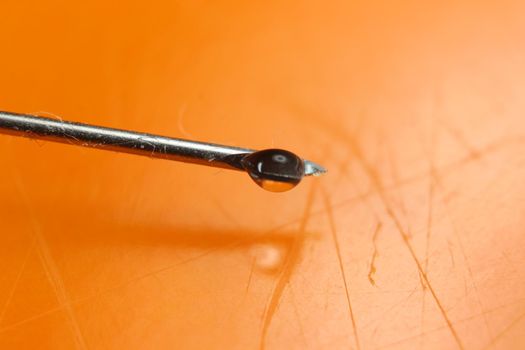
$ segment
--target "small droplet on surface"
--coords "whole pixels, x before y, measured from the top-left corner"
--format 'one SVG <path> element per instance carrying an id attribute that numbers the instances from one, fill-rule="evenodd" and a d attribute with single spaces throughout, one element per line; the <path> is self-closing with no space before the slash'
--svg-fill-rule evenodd
<path id="1" fill-rule="evenodd" d="M 293 153 L 285 150 L 277 149 L 269 149 L 252 153 L 244 157 L 241 162 L 243 166 L 249 174 L 252 179 L 262 188 L 273 192 L 282 192 L 287 191 L 293 188 L 300 182 L 304 175 L 305 169 L 304 163 L 302 159 Z"/>
<path id="2" fill-rule="evenodd" d="M 280 247 L 274 245 L 268 244 L 257 244 L 252 247 L 251 252 L 254 260 L 255 266 L 259 269 L 269 273 L 277 270 L 281 265 L 283 261 L 283 257 L 284 253 Z"/>

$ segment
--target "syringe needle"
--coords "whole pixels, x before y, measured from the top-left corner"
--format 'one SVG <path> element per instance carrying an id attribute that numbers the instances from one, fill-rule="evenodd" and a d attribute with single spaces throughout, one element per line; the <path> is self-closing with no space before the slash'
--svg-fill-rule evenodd
<path id="1" fill-rule="evenodd" d="M 253 180 L 262 187 L 271 191 L 281 192 L 295 187 L 304 176 L 319 175 L 327 171 L 322 167 L 308 160 L 302 159 L 291 152 L 279 149 L 271 149 L 259 151 L 248 149 L 167 137 L 144 133 L 103 127 L 42 117 L 0 111 L 0 133 L 100 149 L 146 156 L 153 158 L 165 159 L 248 172 Z"/>

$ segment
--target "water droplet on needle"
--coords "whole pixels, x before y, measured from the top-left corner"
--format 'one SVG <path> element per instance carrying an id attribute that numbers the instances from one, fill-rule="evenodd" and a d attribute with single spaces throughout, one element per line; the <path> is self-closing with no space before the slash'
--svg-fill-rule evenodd
<path id="1" fill-rule="evenodd" d="M 259 151 L 217 144 L 173 138 L 151 134 L 66 121 L 60 118 L 56 119 L 0 111 L 0 134 L 25 137 L 36 140 L 44 140 L 131 154 L 167 160 L 171 160 L 234 170 L 246 171 L 257 184 L 264 189 L 274 192 L 284 192 L 293 188 L 306 176 L 318 176 L 326 172 L 323 167 L 313 162 L 302 159 L 293 153 L 282 149 L 270 149 Z"/>
<path id="2" fill-rule="evenodd" d="M 268 150 L 259 151 L 249 154 L 242 159 L 241 163 L 252 179 L 262 188 L 274 192 L 282 192 L 287 191 L 293 188 L 301 181 L 305 174 L 305 165 L 302 159 L 293 153 L 285 150 L 277 149 L 266 149 Z"/>

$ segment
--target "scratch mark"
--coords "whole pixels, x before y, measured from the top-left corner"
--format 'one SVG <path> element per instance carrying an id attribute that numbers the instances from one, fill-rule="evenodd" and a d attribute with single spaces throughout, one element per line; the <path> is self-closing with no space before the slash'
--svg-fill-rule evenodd
<path id="1" fill-rule="evenodd" d="M 430 242 L 432 231 L 432 215 L 434 211 L 434 201 L 435 185 L 433 176 L 429 176 L 428 185 L 427 224 L 425 248 L 425 260 L 423 270 L 428 275 L 428 257 L 430 249 Z M 423 295 L 421 299 L 421 330 L 424 334 L 425 325 L 427 286 L 427 285 L 421 275 L 419 274 Z M 432 132 L 431 141 L 431 151 L 429 157 L 429 171 L 431 174 L 434 169 L 434 153 L 436 140 L 435 132 Z M 424 336 L 422 336 L 419 346 L 422 349 L 425 340 Z"/>
<path id="2" fill-rule="evenodd" d="M 310 216 L 311 209 L 314 201 L 314 196 L 316 189 L 316 182 L 313 182 L 306 203 L 303 218 L 302 218 L 298 232 L 295 237 L 289 252 L 281 270 L 280 274 L 271 294 L 265 311 L 263 317 L 263 321 L 260 339 L 259 348 L 261 350 L 265 349 L 265 344 L 268 331 L 280 303 L 284 291 L 291 277 L 294 265 L 296 264 L 299 258 L 299 254 L 305 238 L 305 232 Z"/>
<path id="3" fill-rule="evenodd" d="M 29 200 L 27 193 L 18 173 L 13 169 L 12 177 L 15 183 L 15 185 L 28 211 L 34 236 L 37 246 L 37 251 L 47 277 L 50 283 L 53 288 L 59 304 L 65 308 L 69 326 L 74 338 L 77 349 L 87 350 L 87 346 L 84 339 L 74 313 L 74 311 L 68 297 L 62 278 L 50 252 L 49 248 L 41 231 L 41 228 Z"/>
<path id="4" fill-rule="evenodd" d="M 0 334 L 4 333 L 15 328 L 33 321 L 59 311 L 63 309 L 64 306 L 61 305 L 45 311 L 43 312 L 27 318 L 4 327 L 0 329 Z"/>
<path id="5" fill-rule="evenodd" d="M 182 265 L 195 261 L 213 253 L 221 248 L 213 248 L 195 256 L 168 265 L 138 276 L 117 285 L 90 295 L 80 298 L 74 300 L 70 300 L 65 304 L 55 308 L 53 308 L 42 313 L 28 318 L 22 321 L 7 326 L 0 329 L 0 333 L 16 327 L 25 323 L 63 309 L 68 304 L 74 305 L 101 297 L 107 294 L 126 287 L 141 280 L 151 277 L 156 277 L 156 275 Z M 240 241 L 234 242 L 227 245 L 229 247 L 233 247 L 242 242 L 242 240 Z M 272 232 L 271 230 L 265 233 Z"/>
<path id="6" fill-rule="evenodd" d="M 247 283 L 245 291 L 245 297 L 246 297 L 249 291 L 249 289 L 251 285 L 252 278 L 255 266 L 255 263 L 256 259 L 254 258 L 252 258 L 252 264 L 251 262 L 250 272 L 249 274 Z"/>
<path id="7" fill-rule="evenodd" d="M 434 194 L 435 191 L 434 182 L 430 179 L 428 198 L 429 198 L 428 207 L 427 220 L 426 239 L 425 254 L 424 269 L 425 273 L 429 273 L 428 272 L 429 250 L 432 230 L 432 221 Z"/>
<path id="8" fill-rule="evenodd" d="M 447 245 L 449 253 L 451 260 L 452 267 L 455 268 L 456 266 L 455 260 L 453 252 L 453 245 L 448 239 L 447 241 Z"/>
<path id="9" fill-rule="evenodd" d="M 425 284 L 431 293 L 433 298 L 449 328 L 451 333 L 455 339 L 460 349 L 464 349 L 462 342 L 457 333 L 442 304 L 437 295 L 429 280 L 427 275 L 424 270 L 416 254 L 414 249 L 408 240 L 407 235 L 403 232 L 402 227 L 399 221 L 395 215 L 393 211 L 385 201 L 384 203 L 388 214 L 394 222 L 406 246 L 416 265 L 416 266 L 424 280 Z M 387 199 L 383 198 L 383 202 Z"/>
<path id="10" fill-rule="evenodd" d="M 439 121 L 441 125 L 450 135 L 454 137 L 459 144 L 466 149 L 469 154 L 469 158 L 473 159 L 477 159 L 480 155 L 478 151 L 468 142 L 464 135 L 440 118 Z"/>
<path id="11" fill-rule="evenodd" d="M 408 234 L 405 232 L 401 223 L 391 207 L 384 191 L 382 183 L 374 169 L 369 166 L 356 143 L 351 142 L 352 150 L 362 166 L 369 176 L 383 204 L 385 210 L 395 225 L 400 236 L 411 256 L 417 268 L 429 290 L 445 321 L 459 348 L 464 349 L 462 342 L 458 335 L 441 302 L 438 297 L 425 272 L 423 266 L 419 260 L 415 251 L 410 242 Z"/>
<path id="12" fill-rule="evenodd" d="M 389 307 L 389 308 L 384 310 L 381 315 L 383 317 L 390 313 L 397 308 L 402 308 L 412 297 L 418 290 L 417 286 L 410 291 L 407 291 L 408 295 L 402 300 L 399 302 L 397 302 Z M 370 327 L 373 324 L 378 322 L 374 319 L 363 326 L 362 325 L 362 329 L 366 329 Z M 379 324 L 377 327 L 381 326 Z"/>
<path id="13" fill-rule="evenodd" d="M 497 141 L 486 146 L 480 152 L 480 156 L 503 150 L 507 146 L 512 145 L 516 143 L 521 144 L 525 143 L 525 138 L 517 137 L 516 138 Z M 370 189 L 365 191 L 362 191 L 355 195 L 333 203 L 332 207 L 335 211 L 345 208 L 349 205 L 364 200 L 376 193 Z M 381 188 L 385 190 L 395 189 L 402 186 L 408 185 L 427 178 L 430 175 L 428 169 L 427 171 L 419 172 L 401 179 L 397 182 Z M 473 161 L 470 156 L 468 157 L 464 157 L 456 161 L 453 161 L 439 168 L 439 172 L 450 173 Z M 297 223 L 302 219 L 298 218 L 278 225 L 270 231 L 274 231 Z M 318 210 L 312 211 L 311 216 L 314 217 L 325 214 L 325 210 L 322 209 Z"/>
<path id="14" fill-rule="evenodd" d="M 468 257 L 462 240 L 455 222 L 452 217 L 448 203 L 442 201 L 443 206 L 450 221 L 453 233 L 458 243 L 459 249 L 462 256 L 465 262 L 467 269 L 468 274 L 472 282 L 473 287 L 478 305 L 482 311 L 484 311 L 484 307 L 481 301 L 478 288 L 474 278 L 474 275 L 472 270 L 470 261 Z M 445 189 L 437 171 L 433 168 L 431 171 L 431 175 L 435 182 L 443 193 L 447 193 Z M 491 339 L 493 338 L 493 334 L 489 325 L 488 319 L 484 313 L 483 318 L 485 326 Z"/>
<path id="15" fill-rule="evenodd" d="M 430 145 L 430 149 L 426 150 L 425 144 L 422 140 L 422 148 L 426 151 L 429 164 L 428 165 L 428 170 L 430 174 L 435 173 L 435 158 L 437 138 L 437 130 L 435 126 L 435 122 L 437 118 L 437 110 L 441 108 L 443 104 L 443 100 L 441 94 L 441 90 L 436 88 L 434 92 L 434 98 L 433 100 L 434 104 L 432 112 L 433 118 L 431 118 Z M 428 209 L 427 214 L 426 237 L 424 271 L 428 274 L 429 251 L 431 238 L 433 219 L 433 211 L 435 191 L 435 183 L 440 180 L 431 176 L 428 179 L 428 202 L 427 207 Z M 424 289 L 423 299 L 425 295 L 425 288 Z"/>
<path id="16" fill-rule="evenodd" d="M 242 227 L 238 221 L 225 207 L 215 196 L 211 196 L 210 199 L 218 209 L 219 211 L 224 217 L 226 219 L 238 227 Z"/>
<path id="17" fill-rule="evenodd" d="M 402 186 L 399 186 L 395 188 L 396 190 L 397 200 L 399 204 L 400 211 L 405 219 L 406 223 L 406 228 L 407 232 L 410 232 L 410 225 L 408 211 L 407 211 L 405 203 L 401 194 L 401 190 Z M 400 181 L 399 170 L 395 161 L 393 160 L 395 159 L 392 147 L 387 147 L 388 151 L 388 159 L 389 163 L 392 173 L 393 183 L 399 183 Z"/>
<path id="18" fill-rule="evenodd" d="M 380 222 L 379 221 L 376 227 L 372 238 L 373 246 L 373 252 L 369 269 L 368 278 L 370 282 L 373 286 L 376 286 L 376 283 L 373 277 L 374 277 L 376 271 L 375 262 L 376 259 L 378 255 L 377 240 L 378 234 L 380 231 L 382 227 L 382 223 Z"/>
<path id="19" fill-rule="evenodd" d="M 248 297 L 250 286 L 251 286 L 252 278 L 255 269 L 256 259 L 255 257 L 251 259 L 250 269 L 247 282 L 245 289 L 244 294 L 235 307 L 232 307 L 232 308 L 227 318 L 228 322 L 226 323 L 230 323 L 235 314 L 240 310 L 242 306 L 246 301 Z"/>
<path id="20" fill-rule="evenodd" d="M 443 330 L 447 326 L 439 326 L 441 327 L 436 327 L 421 333 L 404 338 L 378 347 L 375 349 L 385 349 L 391 347 L 400 345 L 407 342 L 432 333 Z M 486 313 L 493 313 L 505 308 L 512 306 L 523 301 L 523 298 L 517 301 L 498 306 L 486 311 Z M 479 313 L 457 320 L 458 323 L 462 323 L 475 319 L 483 315 Z M 509 330 L 509 326 L 510 328 L 520 321 L 516 319 L 501 333 L 503 333 Z M 488 344 L 484 349 L 491 347 L 492 344 Z M 525 314 L 522 314 L 519 318 L 525 317 Z"/>
<path id="21" fill-rule="evenodd" d="M 352 197 L 353 200 L 360 203 L 368 208 L 368 209 L 372 214 L 377 222 L 380 222 L 379 216 L 375 208 L 371 205 L 367 199 L 373 192 L 372 184 L 368 184 L 369 189 L 365 192 L 363 194 Z M 345 174 L 348 178 L 350 180 L 350 184 L 354 187 L 357 193 L 361 192 L 360 191 L 358 185 L 357 186 L 358 181 L 353 171 L 348 170 Z M 341 208 L 338 203 L 335 204 L 331 203 L 331 208 L 333 212 L 337 209 Z M 321 209 L 311 215 L 325 214 L 326 210 Z"/>
<path id="22" fill-rule="evenodd" d="M 338 171 L 338 177 L 334 180 L 337 180 L 334 182 L 339 182 L 341 179 L 342 178 L 348 174 L 350 170 L 349 169 L 349 165 L 350 165 L 348 161 L 344 161 L 340 163 L 339 163 L 337 167 Z"/>
<path id="23" fill-rule="evenodd" d="M 295 294 L 293 289 L 290 285 L 290 290 L 291 302 L 299 327 L 300 332 L 305 346 L 307 345 L 307 340 L 304 329 L 299 312 L 296 301 L 295 300 Z"/>
<path id="24" fill-rule="evenodd" d="M 87 347 L 75 316 L 73 308 L 69 301 L 69 299 L 62 278 L 49 250 L 48 246 L 38 226 L 38 227 L 35 227 L 35 234 L 37 242 L 38 253 L 48 279 L 54 290 L 60 305 L 64 305 L 69 322 L 70 329 L 72 330 L 76 345 L 78 349 L 87 349 Z"/>
<path id="25" fill-rule="evenodd" d="M 344 269 L 338 236 L 330 200 L 325 190 L 321 187 L 325 204 L 326 211 L 329 222 L 333 240 L 339 264 L 341 276 L 343 280 L 349 313 L 353 329 L 356 348 L 359 350 L 360 346 L 356 323 L 353 311 L 347 282 Z"/>
<path id="26" fill-rule="evenodd" d="M 505 334 L 522 321 L 525 317 L 525 313 L 523 313 L 515 319 L 496 336 L 491 341 L 484 349 L 488 349 L 489 348 L 502 338 L 504 334 Z"/>
<path id="27" fill-rule="evenodd" d="M 34 238 L 33 238 L 26 253 L 21 266 L 17 275 L 14 282 L 7 299 L 2 310 L 2 312 L 0 312 L 0 324 L 1 324 L 4 318 L 10 304 L 14 296 L 17 287 L 21 279 L 21 277 L 24 271 L 28 261 L 35 242 Z"/>
<path id="28" fill-rule="evenodd" d="M 506 263 L 506 265 L 512 267 L 512 272 L 517 273 L 519 273 L 518 272 L 515 267 L 515 265 L 511 258 L 509 257 L 507 252 L 504 249 L 500 252 L 502 256 Z"/>

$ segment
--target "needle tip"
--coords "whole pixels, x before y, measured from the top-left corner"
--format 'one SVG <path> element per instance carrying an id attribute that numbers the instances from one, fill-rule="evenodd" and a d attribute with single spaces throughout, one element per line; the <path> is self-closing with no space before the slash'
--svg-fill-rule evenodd
<path id="1" fill-rule="evenodd" d="M 327 172 L 327 170 L 323 167 L 313 162 L 306 160 L 304 161 L 305 169 L 305 176 L 319 176 Z"/>

